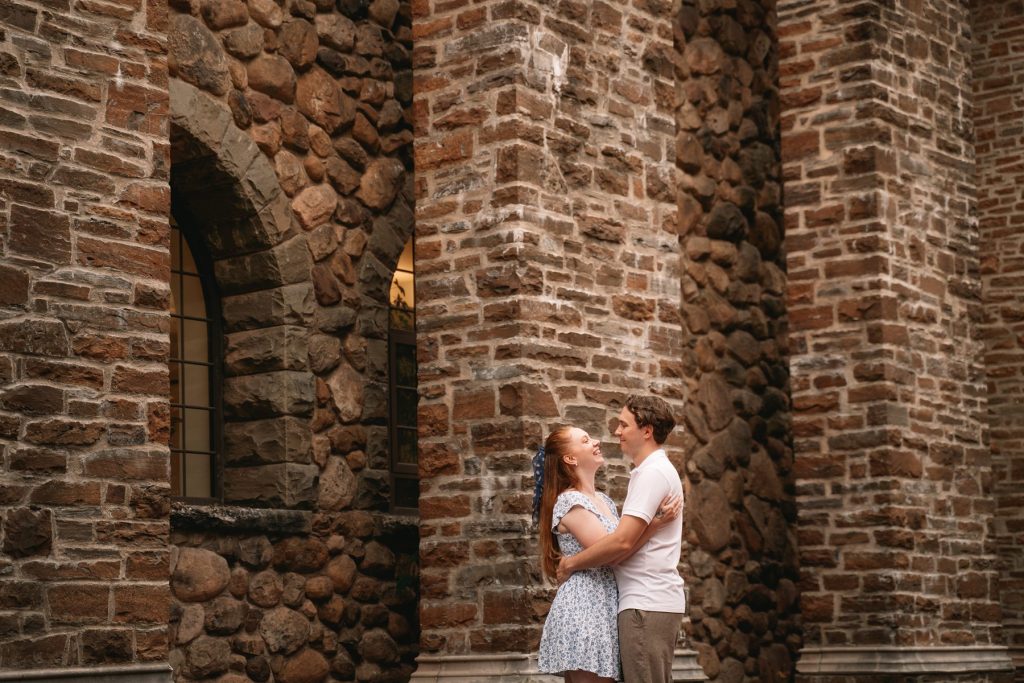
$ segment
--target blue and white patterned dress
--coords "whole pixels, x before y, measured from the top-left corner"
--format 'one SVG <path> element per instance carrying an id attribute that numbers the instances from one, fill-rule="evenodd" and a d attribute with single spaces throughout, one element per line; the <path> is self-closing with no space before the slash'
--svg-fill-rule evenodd
<path id="1" fill-rule="evenodd" d="M 545 622 L 540 645 L 538 668 L 541 673 L 561 673 L 565 671 L 580 670 L 590 671 L 604 677 L 620 679 L 620 659 L 617 625 L 618 592 L 614 575 L 610 567 L 600 567 L 576 572 L 558 589 Z M 552 529 L 556 535 L 560 551 L 565 556 L 575 555 L 584 548 L 571 533 L 557 533 L 557 527 L 563 517 L 575 506 L 580 506 L 597 516 L 609 534 L 618 526 L 618 513 L 614 502 L 606 495 L 599 493 L 612 513 L 611 517 L 602 514 L 594 503 L 585 495 L 576 491 L 564 491 L 557 499 L 553 508 Z"/>

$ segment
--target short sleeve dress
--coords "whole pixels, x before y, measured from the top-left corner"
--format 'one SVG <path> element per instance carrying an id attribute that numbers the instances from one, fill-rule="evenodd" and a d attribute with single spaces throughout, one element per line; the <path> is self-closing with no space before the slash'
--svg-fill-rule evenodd
<path id="1" fill-rule="evenodd" d="M 589 671 L 603 677 L 620 679 L 620 660 L 617 627 L 618 592 L 613 572 L 607 566 L 576 572 L 559 587 L 545 622 L 540 645 L 538 667 L 540 672 L 554 674 L 575 670 Z M 611 517 L 601 514 L 596 505 L 585 495 L 576 491 L 566 491 L 559 495 L 553 509 L 552 530 L 556 535 L 560 551 L 565 556 L 575 555 L 583 549 L 576 537 L 569 533 L 557 533 L 557 527 L 561 520 L 573 507 L 580 506 L 597 516 L 609 534 L 618 526 L 618 514 L 614 502 L 603 493 L 599 493 L 612 513 Z"/>

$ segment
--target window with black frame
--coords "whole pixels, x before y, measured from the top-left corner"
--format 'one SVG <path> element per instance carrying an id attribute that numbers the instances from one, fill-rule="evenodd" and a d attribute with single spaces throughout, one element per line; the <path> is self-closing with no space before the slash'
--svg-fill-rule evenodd
<path id="1" fill-rule="evenodd" d="M 199 266 L 186 236 L 172 217 L 171 238 L 171 346 L 169 363 L 170 383 L 170 412 L 171 491 L 173 496 L 195 500 L 210 500 L 215 498 L 219 412 L 217 388 L 220 331 L 216 316 L 209 312 L 218 310 L 208 269 Z"/>
<path id="2" fill-rule="evenodd" d="M 415 328 L 415 287 L 413 262 L 414 240 L 410 237 L 400 257 L 392 279 L 389 300 L 389 432 L 391 475 L 391 511 L 410 513 L 417 512 L 418 505 L 417 382 L 417 370 Z"/>

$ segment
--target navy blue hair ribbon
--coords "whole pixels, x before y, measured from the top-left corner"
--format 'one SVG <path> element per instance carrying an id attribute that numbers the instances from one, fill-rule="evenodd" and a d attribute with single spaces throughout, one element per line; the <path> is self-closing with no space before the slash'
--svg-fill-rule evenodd
<path id="1" fill-rule="evenodd" d="M 544 475 L 545 447 L 542 445 L 538 450 L 532 460 L 535 481 L 533 503 L 533 522 L 538 521 L 540 510 L 540 504 L 542 495 Z"/>

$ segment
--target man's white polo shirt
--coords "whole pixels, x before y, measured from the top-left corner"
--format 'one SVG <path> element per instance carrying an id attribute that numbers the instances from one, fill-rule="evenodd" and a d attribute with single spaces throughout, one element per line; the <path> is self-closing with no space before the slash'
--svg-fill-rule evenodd
<path id="1" fill-rule="evenodd" d="M 685 612 L 684 582 L 677 569 L 680 558 L 683 517 L 681 513 L 675 520 L 660 529 L 631 557 L 613 568 L 618 584 L 620 612 L 626 609 L 679 613 Z M 678 474 L 662 448 L 652 453 L 631 472 L 627 493 L 621 514 L 634 516 L 650 523 L 663 499 L 671 493 L 682 496 L 682 485 Z"/>

